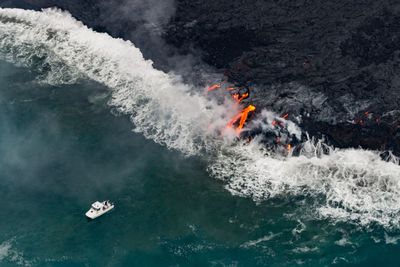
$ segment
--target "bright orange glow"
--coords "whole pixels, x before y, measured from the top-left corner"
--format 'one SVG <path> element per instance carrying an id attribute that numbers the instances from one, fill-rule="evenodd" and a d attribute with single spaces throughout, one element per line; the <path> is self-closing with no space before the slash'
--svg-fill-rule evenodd
<path id="1" fill-rule="evenodd" d="M 238 102 L 240 102 L 240 94 L 239 93 L 235 93 L 233 94 L 232 95 L 233 99 Z"/>
<path id="2" fill-rule="evenodd" d="M 210 86 L 209 86 L 207 90 L 209 92 L 220 88 L 222 86 L 219 84 L 215 84 Z"/>
<path id="3" fill-rule="evenodd" d="M 247 120 L 249 113 L 255 111 L 255 106 L 251 105 L 249 105 L 239 113 L 232 118 L 231 121 L 226 126 L 230 128 L 233 127 L 235 123 L 239 122 L 238 126 L 236 127 L 236 131 L 238 135 L 244 126 Z"/>
<path id="4" fill-rule="evenodd" d="M 241 118 L 242 114 L 242 112 L 240 112 L 240 113 L 236 115 L 231 119 L 227 125 L 228 128 L 233 127 L 233 126 L 235 123 L 236 122 Z"/>
<path id="5" fill-rule="evenodd" d="M 236 100 L 239 102 L 240 102 L 248 97 L 250 95 L 248 93 L 244 93 L 241 97 Z"/>
<path id="6" fill-rule="evenodd" d="M 287 150 L 290 151 L 292 147 L 291 144 L 288 144 L 287 146 Z"/>
<path id="7" fill-rule="evenodd" d="M 245 94 L 241 95 L 238 93 L 234 93 L 233 95 L 232 93 L 232 98 L 238 103 L 239 103 L 243 100 L 247 98 L 250 95 L 247 93 L 243 93 Z"/>
<path id="8" fill-rule="evenodd" d="M 241 88 L 237 88 L 234 86 L 230 86 L 225 84 L 225 82 L 220 82 L 222 83 L 217 83 L 212 85 L 208 87 L 206 93 L 223 88 L 230 93 L 231 97 L 233 98 L 237 105 L 243 101 L 243 100 L 248 98 L 250 94 L 248 88 L 243 88 L 247 90 L 244 93 Z M 252 105 L 249 105 L 237 114 L 230 120 L 226 126 L 226 128 L 233 128 L 237 131 L 238 136 L 241 131 L 245 125 L 248 119 L 249 115 L 250 112 L 254 112 L 256 108 Z"/>

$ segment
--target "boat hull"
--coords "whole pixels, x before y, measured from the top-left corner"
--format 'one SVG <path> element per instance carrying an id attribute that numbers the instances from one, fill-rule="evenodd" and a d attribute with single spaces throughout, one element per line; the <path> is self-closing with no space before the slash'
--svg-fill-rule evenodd
<path id="1" fill-rule="evenodd" d="M 97 218 L 112 210 L 114 207 L 114 205 L 109 206 L 107 209 L 102 210 L 104 209 L 98 210 L 100 211 L 96 211 L 92 209 L 91 209 L 85 213 L 86 217 L 92 220 Z"/>

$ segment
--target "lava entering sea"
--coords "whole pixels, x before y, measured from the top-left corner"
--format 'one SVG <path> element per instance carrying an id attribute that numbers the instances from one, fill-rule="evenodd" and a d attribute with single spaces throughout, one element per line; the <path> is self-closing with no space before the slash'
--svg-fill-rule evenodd
<path id="1" fill-rule="evenodd" d="M 251 127 L 245 128 L 255 116 L 256 111 L 256 107 L 250 98 L 251 93 L 250 86 L 237 86 L 222 82 L 208 86 L 205 94 L 211 94 L 216 91 L 229 94 L 235 102 L 240 107 L 240 111 L 227 122 L 225 129 L 233 129 L 236 133 L 237 137 L 241 139 L 246 139 L 250 141 L 257 136 L 261 137 L 262 141 L 267 147 L 272 147 L 276 150 L 280 150 L 286 153 L 292 153 L 296 145 L 301 139 L 300 135 L 293 134 L 289 128 L 293 128 L 294 123 L 289 120 L 289 113 L 285 113 L 281 116 L 263 111 L 259 112 L 259 115 L 256 120 L 252 123 Z"/>
<path id="2" fill-rule="evenodd" d="M 236 103 L 239 104 L 250 96 L 250 89 L 246 86 L 239 87 L 233 86 L 227 86 L 222 83 L 218 83 L 212 85 L 207 88 L 207 93 L 213 91 L 224 88 L 231 96 Z M 249 117 L 253 114 L 256 109 L 255 105 L 250 104 L 245 108 L 243 109 L 236 115 L 230 120 L 226 126 L 228 128 L 234 128 L 238 136 L 239 136 Z"/>

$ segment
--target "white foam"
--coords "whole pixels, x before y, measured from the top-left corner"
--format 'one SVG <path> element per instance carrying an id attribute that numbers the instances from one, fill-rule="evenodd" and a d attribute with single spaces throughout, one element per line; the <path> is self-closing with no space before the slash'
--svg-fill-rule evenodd
<path id="1" fill-rule="evenodd" d="M 136 130 L 154 141 L 189 155 L 198 154 L 206 150 L 217 154 L 215 161 L 211 160 L 209 170 L 215 177 L 225 180 L 227 189 L 235 194 L 252 198 L 258 201 L 273 197 L 292 195 L 310 196 L 319 200 L 320 204 L 313 208 L 321 217 L 336 220 L 351 221 L 366 225 L 376 222 L 386 227 L 396 227 L 400 217 L 400 168 L 395 161 L 389 162 L 383 161 L 376 152 L 353 149 L 342 150 L 330 148 L 321 142 L 307 142 L 303 145 L 300 157 L 285 157 L 267 150 L 258 143 L 256 138 L 249 144 L 240 144 L 232 145 L 229 138 L 226 143 L 215 136 L 214 132 L 224 126 L 236 111 L 229 107 L 209 102 L 191 86 L 181 82 L 178 76 L 164 73 L 153 68 L 151 61 L 144 60 L 142 54 L 131 42 L 113 38 L 106 34 L 96 33 L 71 17 L 68 13 L 53 9 L 47 9 L 40 12 L 15 9 L 0 9 L 0 57 L 17 64 L 37 67 L 42 74 L 42 78 L 48 83 L 73 83 L 84 76 L 107 86 L 113 91 L 110 103 L 120 112 L 130 116 Z M 295 124 L 286 121 L 287 129 L 292 134 L 300 137 L 301 131 Z M 268 128 L 274 114 L 263 110 L 260 121 L 265 118 L 269 124 L 262 126 Z"/>
<path id="2" fill-rule="evenodd" d="M 296 226 L 292 231 L 292 235 L 295 236 L 299 236 L 301 233 L 305 231 L 307 227 L 306 226 L 301 220 L 298 220 L 298 224 Z"/>
<path id="3" fill-rule="evenodd" d="M 267 235 L 262 237 L 255 240 L 251 240 L 246 242 L 241 245 L 240 246 L 240 247 L 247 248 L 258 245 L 260 243 L 272 240 L 275 237 L 280 235 L 280 233 L 276 234 L 275 234 L 271 232 Z"/>
<path id="4" fill-rule="evenodd" d="M 351 241 L 349 241 L 349 239 L 347 237 L 343 236 L 342 238 L 334 242 L 336 245 L 344 247 L 350 245 L 352 245 Z"/>
<path id="5" fill-rule="evenodd" d="M 317 208 L 318 214 L 324 218 L 331 218 L 335 220 L 356 222 L 365 225 L 376 222 L 387 227 L 398 227 L 398 222 L 400 218 L 400 168 L 396 163 L 383 161 L 377 152 L 354 149 L 339 150 L 327 147 L 320 142 L 315 143 L 310 140 L 303 145 L 301 155 L 297 157 L 283 157 L 271 154 L 255 141 L 248 145 L 233 146 L 221 152 L 217 161 L 210 167 L 210 171 L 216 176 L 226 181 L 228 190 L 235 194 L 243 196 L 249 196 L 258 201 L 268 198 L 291 195 L 311 196 L 320 200 L 320 204 Z"/>
<path id="6" fill-rule="evenodd" d="M 0 244 L 0 261 L 1 261 L 6 258 L 9 254 L 10 253 L 11 245 L 9 242 L 2 242 L 4 243 Z"/>
<path id="7" fill-rule="evenodd" d="M 23 65 L 34 66 L 44 71 L 46 81 L 52 83 L 66 83 L 73 82 L 82 77 L 86 77 L 103 84 L 112 89 L 112 98 L 109 104 L 117 108 L 119 112 L 130 115 L 135 126 L 135 130 L 142 133 L 147 137 L 170 148 L 179 150 L 189 155 L 195 154 L 212 146 L 207 136 L 211 135 L 227 121 L 222 119 L 230 109 L 211 103 L 199 94 L 193 93 L 194 88 L 181 82 L 179 76 L 164 73 L 153 68 L 151 61 L 144 59 L 140 51 L 131 42 L 113 38 L 106 34 L 94 32 L 76 20 L 68 13 L 53 9 L 46 9 L 40 12 L 17 9 L 0 9 L 0 56 L 9 61 Z"/>
<path id="8" fill-rule="evenodd" d="M 12 244 L 12 240 L 8 240 L 10 241 L 4 241 L 4 242 L 0 244 L 0 262 L 5 261 L 6 261 L 14 263 L 18 265 L 25 266 L 27 267 L 32 266 L 32 262 L 27 260 L 23 257 L 23 253 L 20 252 L 13 248 Z"/>
<path id="9" fill-rule="evenodd" d="M 400 236 L 392 236 L 388 235 L 385 231 L 384 238 L 385 238 L 385 242 L 386 244 L 390 244 L 394 245 L 398 244 L 398 240 L 400 240 Z"/>
<path id="10" fill-rule="evenodd" d="M 317 247 L 311 247 L 305 246 L 303 247 L 298 247 L 294 249 L 291 250 L 295 253 L 301 254 L 304 253 L 308 253 L 315 252 L 319 250 Z"/>

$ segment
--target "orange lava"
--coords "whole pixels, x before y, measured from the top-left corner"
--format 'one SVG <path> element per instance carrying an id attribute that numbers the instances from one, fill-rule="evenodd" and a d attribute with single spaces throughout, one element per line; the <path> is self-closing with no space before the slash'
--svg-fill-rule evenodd
<path id="1" fill-rule="evenodd" d="M 219 84 L 215 84 L 210 86 L 209 86 L 207 90 L 209 92 L 220 88 L 222 86 Z"/>
<path id="2" fill-rule="evenodd" d="M 233 126 L 238 123 L 238 125 L 236 128 L 237 135 L 238 134 L 239 134 L 243 128 L 247 120 L 249 113 L 255 111 L 255 106 L 251 105 L 249 105 L 239 113 L 233 117 L 229 123 L 227 125 L 228 129 L 229 128 L 235 127 Z"/>

